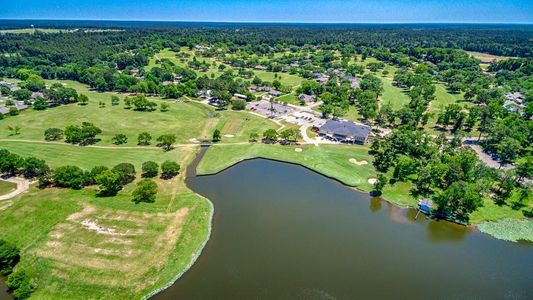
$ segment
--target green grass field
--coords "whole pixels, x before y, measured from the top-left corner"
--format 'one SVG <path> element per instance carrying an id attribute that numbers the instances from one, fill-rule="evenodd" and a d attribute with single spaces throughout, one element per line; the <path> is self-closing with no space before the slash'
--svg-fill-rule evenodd
<path id="1" fill-rule="evenodd" d="M 183 173 L 171 180 L 156 179 L 158 186 L 158 196 L 154 204 L 134 204 L 131 200 L 131 193 L 135 187 L 134 183 L 127 185 L 116 197 L 97 198 L 95 188 L 91 187 L 79 190 L 49 188 L 42 190 L 32 186 L 30 191 L 12 200 L 12 206 L 0 206 L 0 225 L 3 229 L 0 233 L 0 238 L 10 241 L 22 249 L 22 259 L 17 267 L 30 275 L 37 288 L 32 296 L 36 299 L 129 299 L 138 298 L 166 284 L 187 266 L 206 238 L 211 210 L 209 202 L 186 188 Z M 139 174 L 142 162 L 148 160 L 159 162 L 168 159 L 178 161 L 184 168 L 193 158 L 199 147 L 183 147 L 167 153 L 153 149 L 111 149 L 85 148 L 66 145 L 37 145 L 30 143 L 12 143 L 0 142 L 0 148 L 6 148 L 21 155 L 33 155 L 46 160 L 53 167 L 72 163 L 87 169 L 96 164 L 110 166 L 123 162 L 134 163 Z"/>
<path id="2" fill-rule="evenodd" d="M 165 112 L 158 110 L 151 112 L 141 112 L 125 109 L 122 102 L 116 106 L 111 105 L 111 97 L 114 93 L 101 93 L 89 90 L 85 85 L 71 81 L 59 81 L 69 87 L 76 88 L 79 92 L 89 96 L 89 104 L 85 106 L 74 104 L 66 105 L 41 111 L 35 111 L 31 109 L 15 117 L 8 117 L 0 122 L 0 127 L 4 129 L 10 126 L 21 126 L 20 135 L 10 136 L 9 130 L 0 130 L 0 139 L 39 140 L 44 142 L 44 131 L 48 128 L 53 127 L 64 128 L 69 125 L 80 124 L 85 121 L 93 123 L 102 129 L 101 140 L 97 145 L 111 145 L 113 136 L 120 133 L 125 134 L 128 138 L 128 143 L 122 146 L 135 146 L 137 142 L 137 135 L 145 130 L 152 135 L 154 144 L 157 137 L 163 134 L 174 134 L 177 138 L 177 143 L 190 143 L 191 139 L 210 139 L 215 125 L 220 122 L 228 122 L 243 121 L 247 126 L 241 126 L 238 131 L 232 132 L 235 137 L 223 142 L 242 142 L 247 141 L 251 131 L 262 132 L 267 129 L 279 127 L 269 120 L 254 115 L 238 113 L 231 111 L 220 111 L 216 113 L 213 108 L 193 101 L 185 102 L 166 101 L 159 98 L 149 98 L 158 103 L 167 102 L 170 106 L 169 110 Z M 103 108 L 99 107 L 99 101 L 104 101 L 107 105 Z M 121 99 L 125 95 L 119 95 Z"/>
<path id="3" fill-rule="evenodd" d="M 16 184 L 11 182 L 0 180 L 0 195 L 4 195 L 9 193 L 15 190 L 17 186 Z"/>
<path id="4" fill-rule="evenodd" d="M 394 110 L 399 110 L 410 102 L 410 99 L 406 92 L 400 88 L 393 86 L 392 80 L 382 77 L 381 77 L 383 84 L 383 93 L 381 97 L 382 101 L 382 105 L 389 103 L 391 104 Z"/>

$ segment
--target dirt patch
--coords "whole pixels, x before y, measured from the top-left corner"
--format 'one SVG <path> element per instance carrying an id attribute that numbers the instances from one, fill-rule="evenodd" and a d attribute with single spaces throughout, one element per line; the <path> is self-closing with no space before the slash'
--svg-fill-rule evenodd
<path id="1" fill-rule="evenodd" d="M 117 287 L 134 290 L 141 290 L 158 280 L 158 272 L 162 270 L 169 257 L 175 251 L 180 251 L 176 247 L 189 213 L 189 208 L 183 208 L 173 212 L 163 213 L 152 213 L 110 209 L 87 205 L 80 211 L 70 215 L 64 222 L 57 224 L 49 234 L 43 247 L 36 252 L 38 256 L 51 260 L 51 275 L 65 279 L 65 285 L 85 284 L 90 285 L 98 284 L 107 287 Z"/>
<path id="2" fill-rule="evenodd" d="M 358 161 L 358 160 L 354 158 L 350 158 L 349 161 L 351 163 L 357 165 L 367 165 L 368 163 L 369 162 L 364 160 Z"/>
<path id="3" fill-rule="evenodd" d="M 199 143 L 199 142 L 196 138 L 192 138 L 188 140 L 190 141 L 188 142 L 195 143 Z"/>
<path id="4" fill-rule="evenodd" d="M 299 153 L 303 151 L 303 149 L 301 148 L 295 148 L 295 150 L 294 148 L 295 152 L 299 152 Z"/>
<path id="5" fill-rule="evenodd" d="M 368 181 L 369 184 L 375 184 L 377 181 L 377 179 L 375 178 L 369 178 Z"/>

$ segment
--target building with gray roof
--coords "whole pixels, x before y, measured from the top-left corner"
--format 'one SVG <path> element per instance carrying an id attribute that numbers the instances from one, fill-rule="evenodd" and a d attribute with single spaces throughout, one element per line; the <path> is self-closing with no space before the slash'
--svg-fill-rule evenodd
<path id="1" fill-rule="evenodd" d="M 371 127 L 366 125 L 356 124 L 350 121 L 336 120 L 328 120 L 319 130 L 319 135 L 326 138 L 336 141 L 346 143 L 352 143 L 365 144 L 368 140 L 371 131 Z"/>

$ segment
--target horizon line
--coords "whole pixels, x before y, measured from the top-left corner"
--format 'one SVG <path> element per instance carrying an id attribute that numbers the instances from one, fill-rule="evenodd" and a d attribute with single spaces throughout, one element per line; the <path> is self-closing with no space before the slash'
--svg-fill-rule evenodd
<path id="1" fill-rule="evenodd" d="M 437 24 L 472 25 L 533 25 L 533 22 L 487 22 L 463 21 L 459 22 L 455 21 L 408 21 L 402 22 L 398 21 L 368 22 L 359 22 L 341 21 L 337 22 L 333 21 L 319 21 L 315 22 L 305 21 L 256 21 L 222 20 L 166 20 L 144 19 L 83 19 L 85 18 L 77 19 L 57 19 L 35 18 L 0 18 L 0 21 L 99 21 L 106 22 L 104 21 L 117 22 L 155 22 L 168 23 L 172 22 L 177 23 L 225 23 L 232 24 L 230 23 L 241 24 L 327 24 L 345 24 L 349 25 L 366 24 L 373 24 L 377 25 L 382 24 L 392 25 L 397 24 Z"/>

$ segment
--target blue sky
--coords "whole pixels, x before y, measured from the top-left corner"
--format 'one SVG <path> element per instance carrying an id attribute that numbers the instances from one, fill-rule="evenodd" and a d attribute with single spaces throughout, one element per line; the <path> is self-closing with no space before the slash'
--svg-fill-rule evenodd
<path id="1" fill-rule="evenodd" d="M 533 23 L 533 0 L 520 0 L 516 1 L 500 0 L 340 0 L 168 0 L 101 0 L 83 1 L 49 0 L 0 0 L 0 19 L 92 19 L 115 20 L 157 20 L 180 21 L 226 21 L 249 22 L 320 22 L 377 23 L 434 22 L 506 23 Z"/>

